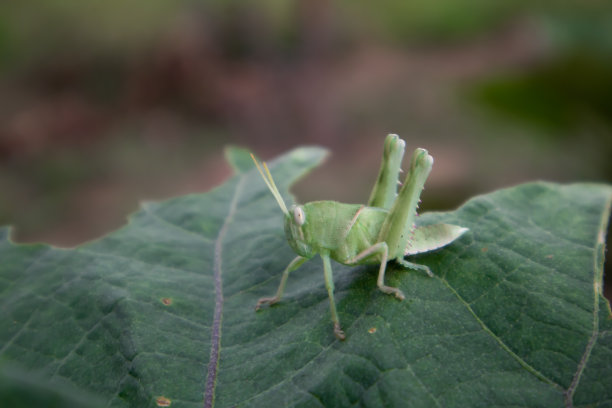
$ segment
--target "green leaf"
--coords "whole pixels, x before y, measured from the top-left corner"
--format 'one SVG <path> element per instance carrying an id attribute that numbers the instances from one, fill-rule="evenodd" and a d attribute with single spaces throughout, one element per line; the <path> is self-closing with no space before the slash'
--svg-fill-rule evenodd
<path id="1" fill-rule="evenodd" d="M 238 174 L 213 191 L 144 205 L 125 227 L 101 239 L 73 249 L 61 249 L 46 245 L 18 245 L 8 240 L 9 229 L 0 229 L 0 366 L 3 372 L 35 371 L 34 389 L 58 389 L 65 398 L 83 401 L 82 395 L 97 395 L 106 406 L 230 407 L 235 406 L 447 406 L 611 406 L 612 390 L 612 323 L 609 305 L 602 295 L 604 242 L 612 189 L 606 185 L 532 183 L 476 197 L 455 212 L 423 214 L 420 224 L 445 222 L 471 228 L 459 240 L 440 250 L 411 258 L 430 267 L 436 278 L 390 266 L 387 284 L 399 286 L 406 295 L 404 303 L 376 289 L 377 267 L 349 267 L 333 263 L 338 310 L 348 340 L 339 343 L 333 335 L 320 259 L 313 259 L 291 274 L 283 300 L 277 305 L 254 313 L 257 298 L 274 294 L 283 269 L 294 256 L 284 238 L 281 211 L 242 150 L 228 152 Z M 288 187 L 323 158 L 324 150 L 302 147 L 270 163 L 270 170 L 289 203 Z"/>
<path id="2" fill-rule="evenodd" d="M 18 367 L 12 366 L 4 366 L 0 371 L 0 400 L 2 406 L 14 408 L 30 408 L 34 407 L 39 408 L 100 408 L 104 406 L 98 398 L 61 382 L 52 384 L 43 377 L 30 372 L 26 372 Z"/>

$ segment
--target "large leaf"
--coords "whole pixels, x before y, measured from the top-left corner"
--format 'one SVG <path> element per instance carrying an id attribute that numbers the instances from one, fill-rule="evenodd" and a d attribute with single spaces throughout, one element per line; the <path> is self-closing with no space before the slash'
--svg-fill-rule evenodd
<path id="1" fill-rule="evenodd" d="M 60 392 L 64 401 L 76 400 L 85 407 L 86 395 L 96 395 L 108 406 L 230 407 L 235 406 L 543 406 L 611 406 L 612 398 L 612 324 L 609 307 L 602 295 L 604 240 L 612 190 L 605 185 L 532 183 L 476 197 L 455 212 L 427 214 L 419 218 L 422 224 L 443 221 L 469 227 L 470 231 L 448 247 L 415 259 L 430 266 L 436 277 L 390 267 L 387 281 L 405 291 L 404 303 L 376 289 L 376 267 L 347 267 L 334 263 L 337 303 L 347 340 L 339 343 L 333 335 L 320 259 L 311 260 L 291 275 L 283 302 L 255 313 L 254 306 L 259 297 L 273 294 L 283 269 L 294 256 L 284 239 L 280 210 L 243 150 L 231 150 L 229 156 L 238 174 L 213 191 L 143 206 L 125 227 L 97 241 L 70 250 L 43 245 L 17 245 L 8 240 L 8 229 L 0 230 L 0 357 L 4 373 L 32 371 L 33 381 L 23 381 L 24 375 L 2 375 L 22 387 Z M 270 164 L 280 190 L 286 194 L 289 185 L 319 162 L 325 152 L 315 147 L 294 150 Z M 71 400 L 70 390 L 80 390 Z"/>

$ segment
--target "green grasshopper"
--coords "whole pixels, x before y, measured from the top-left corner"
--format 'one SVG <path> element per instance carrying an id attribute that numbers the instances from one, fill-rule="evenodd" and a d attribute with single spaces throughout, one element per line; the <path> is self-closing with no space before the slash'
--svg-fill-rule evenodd
<path id="1" fill-rule="evenodd" d="M 297 269 L 306 261 L 318 253 L 322 257 L 326 289 L 328 293 L 335 336 L 341 340 L 345 339 L 338 316 L 334 299 L 334 286 L 330 258 L 346 265 L 380 264 L 377 283 L 380 290 L 401 300 L 406 298 L 400 289 L 385 285 L 385 273 L 387 262 L 393 260 L 404 268 L 421 270 L 433 277 L 430 267 L 406 261 L 405 256 L 434 250 L 449 244 L 466 232 L 468 228 L 447 224 L 439 224 L 415 227 L 415 219 L 422 190 L 433 165 L 433 159 L 425 149 L 418 148 L 413 153 L 409 172 L 398 194 L 398 178 L 406 143 L 396 135 L 390 133 L 385 140 L 381 168 L 367 205 L 348 204 L 331 201 L 316 201 L 301 205 L 294 205 L 288 210 L 264 161 L 262 168 L 252 154 L 253 161 L 284 214 L 284 228 L 289 245 L 298 254 L 283 271 L 281 281 L 274 297 L 263 297 L 257 302 L 256 311 L 264 304 L 274 304 L 281 300 L 289 273 Z"/>

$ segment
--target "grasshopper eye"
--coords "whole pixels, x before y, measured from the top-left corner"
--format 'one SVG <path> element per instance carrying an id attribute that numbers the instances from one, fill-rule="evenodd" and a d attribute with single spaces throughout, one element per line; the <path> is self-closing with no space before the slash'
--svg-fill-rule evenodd
<path id="1" fill-rule="evenodd" d="M 306 217 L 302 207 L 301 206 L 297 206 L 293 208 L 293 213 L 294 219 L 295 221 L 298 226 L 302 226 L 305 223 Z"/>

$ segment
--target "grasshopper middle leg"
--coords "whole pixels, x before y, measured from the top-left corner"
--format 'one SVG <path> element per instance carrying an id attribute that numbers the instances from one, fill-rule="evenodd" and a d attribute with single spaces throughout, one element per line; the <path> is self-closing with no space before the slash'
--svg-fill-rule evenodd
<path id="1" fill-rule="evenodd" d="M 345 334 L 342 330 L 340 324 L 339 318 L 337 312 L 334 297 L 334 285 L 330 259 L 329 255 L 321 253 L 321 257 L 323 261 L 325 282 L 326 289 L 327 289 L 330 302 L 330 308 L 332 320 L 334 324 L 334 334 L 337 339 L 341 340 L 345 340 Z"/>

